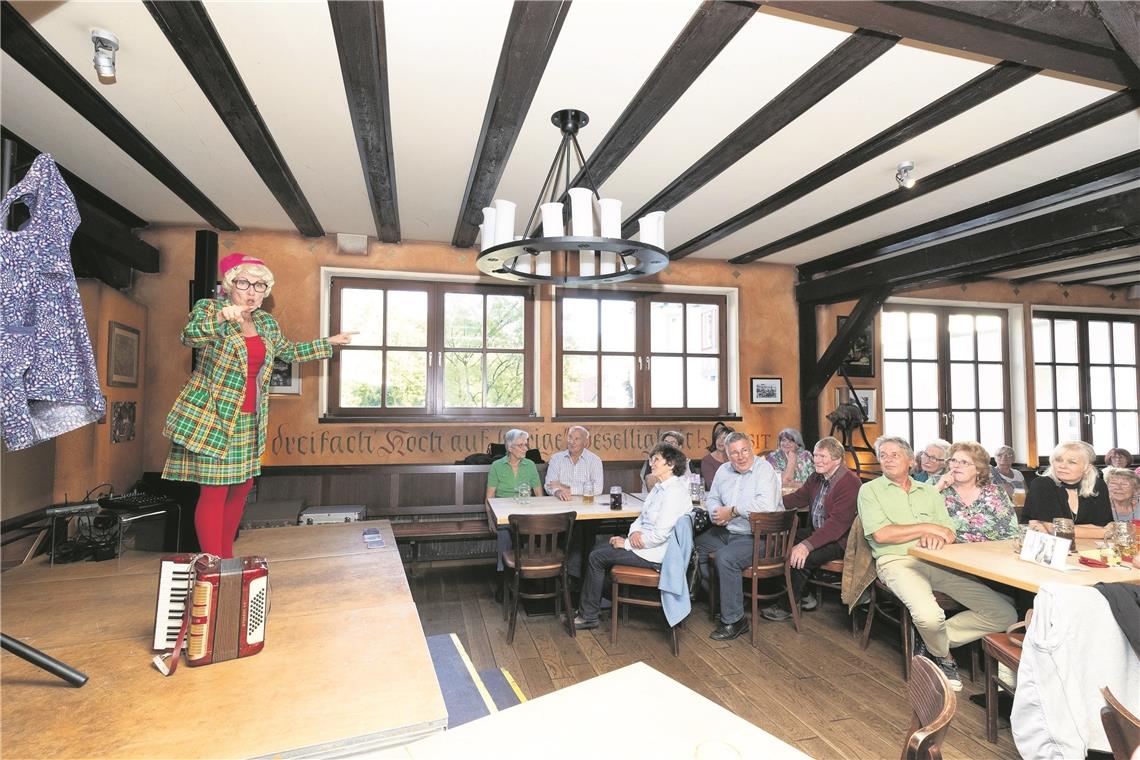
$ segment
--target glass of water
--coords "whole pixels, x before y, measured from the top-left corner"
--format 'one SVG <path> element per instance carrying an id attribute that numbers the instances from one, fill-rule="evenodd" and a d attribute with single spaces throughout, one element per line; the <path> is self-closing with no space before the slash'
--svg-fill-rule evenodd
<path id="1" fill-rule="evenodd" d="M 521 505 L 526 505 L 529 501 L 531 494 L 531 488 L 529 484 L 525 483 L 517 485 L 516 494 L 515 502 Z"/>

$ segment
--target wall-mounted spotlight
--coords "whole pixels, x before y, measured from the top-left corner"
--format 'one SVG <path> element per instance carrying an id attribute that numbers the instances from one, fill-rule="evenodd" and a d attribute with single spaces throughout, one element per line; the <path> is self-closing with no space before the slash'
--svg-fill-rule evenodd
<path id="1" fill-rule="evenodd" d="M 900 188 L 910 189 L 915 186 L 916 180 L 914 175 L 915 163 L 912 161 L 904 161 L 898 164 L 895 178 Z"/>
<path id="2" fill-rule="evenodd" d="M 119 41 L 116 35 L 103 29 L 92 29 L 91 38 L 94 48 L 94 55 L 93 62 L 98 76 L 101 82 L 109 84 L 116 82 L 116 70 L 115 55 L 119 47 Z"/>

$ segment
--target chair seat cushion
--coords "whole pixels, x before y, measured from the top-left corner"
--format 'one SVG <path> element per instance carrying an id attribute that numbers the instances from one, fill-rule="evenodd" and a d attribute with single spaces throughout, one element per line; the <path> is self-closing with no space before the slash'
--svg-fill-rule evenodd
<path id="1" fill-rule="evenodd" d="M 842 574 L 844 567 L 844 560 L 832 560 L 821 565 L 819 569 L 823 571 Z"/>
<path id="2" fill-rule="evenodd" d="M 761 563 L 757 565 L 743 568 L 741 572 L 743 577 L 770 577 L 783 573 L 785 563 L 781 561 L 772 563 Z"/>
<path id="3" fill-rule="evenodd" d="M 1009 633 L 992 633 L 982 637 L 983 648 L 987 655 L 993 657 L 999 662 L 1014 670 L 1018 668 L 1020 660 L 1021 648 L 1012 643 Z"/>
<path id="4" fill-rule="evenodd" d="M 611 569 L 613 580 L 619 584 L 652 587 L 657 587 L 660 581 L 660 573 L 650 568 L 621 565 L 614 565 Z"/>
<path id="5" fill-rule="evenodd" d="M 524 574 L 530 572 L 541 572 L 546 573 L 559 570 L 563 563 L 564 559 L 562 551 L 551 557 L 543 557 L 542 561 L 538 561 L 524 557 L 521 564 L 521 570 Z M 505 566 L 514 569 L 518 568 L 515 553 L 513 549 L 503 552 L 503 561 Z"/>

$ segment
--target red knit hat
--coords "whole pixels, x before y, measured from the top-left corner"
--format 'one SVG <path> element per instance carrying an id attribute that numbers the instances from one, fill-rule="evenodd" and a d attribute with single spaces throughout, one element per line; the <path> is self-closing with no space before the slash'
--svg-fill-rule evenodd
<path id="1" fill-rule="evenodd" d="M 224 278 L 227 272 L 237 266 L 244 264 L 255 264 L 264 266 L 264 262 L 259 259 L 239 252 L 235 252 L 225 257 L 219 261 L 219 275 Z"/>

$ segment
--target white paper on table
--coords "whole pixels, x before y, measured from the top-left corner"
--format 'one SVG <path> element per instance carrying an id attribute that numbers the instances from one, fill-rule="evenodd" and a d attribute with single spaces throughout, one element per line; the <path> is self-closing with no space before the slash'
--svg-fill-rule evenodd
<path id="1" fill-rule="evenodd" d="M 1040 565 L 1063 571 L 1070 569 L 1066 562 L 1071 540 L 1057 537 L 1043 532 L 1028 530 L 1025 536 L 1020 558 Z"/>

